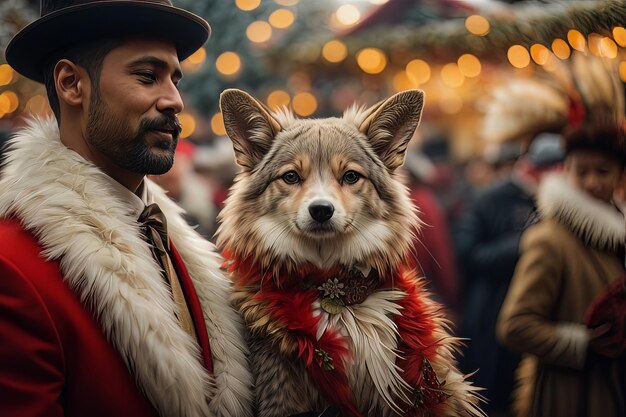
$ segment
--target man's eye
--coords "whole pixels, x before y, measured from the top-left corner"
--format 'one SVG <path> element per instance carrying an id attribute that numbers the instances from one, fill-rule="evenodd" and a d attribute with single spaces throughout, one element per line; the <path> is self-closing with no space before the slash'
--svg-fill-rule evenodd
<path id="1" fill-rule="evenodd" d="M 139 77 L 140 81 L 144 83 L 151 83 L 155 81 L 156 81 L 156 77 L 154 73 L 150 72 L 140 72 L 135 74 Z"/>

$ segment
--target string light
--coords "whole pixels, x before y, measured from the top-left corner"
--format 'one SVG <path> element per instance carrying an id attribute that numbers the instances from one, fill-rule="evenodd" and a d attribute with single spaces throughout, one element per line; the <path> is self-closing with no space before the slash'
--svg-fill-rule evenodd
<path id="1" fill-rule="evenodd" d="M 619 73 L 620 77 L 623 82 L 626 82 L 626 61 L 622 61 L 619 65 Z"/>
<path id="2" fill-rule="evenodd" d="M 206 58 L 206 52 L 205 48 L 201 47 L 186 59 L 191 64 L 195 66 L 200 64 L 204 62 Z"/>
<path id="3" fill-rule="evenodd" d="M 618 53 L 618 48 L 615 42 L 611 38 L 605 37 L 600 40 L 599 48 L 601 56 L 611 59 L 616 58 Z"/>
<path id="4" fill-rule="evenodd" d="M 411 89 L 418 88 L 419 86 L 414 77 L 408 74 L 407 71 L 400 71 L 393 77 L 393 83 L 394 91 L 398 92 Z"/>
<path id="5" fill-rule="evenodd" d="M 14 69 L 13 71 L 12 67 L 7 64 L 1 64 L 0 67 L 0 86 L 8 85 L 8 84 L 12 82 L 14 74 Z"/>
<path id="6" fill-rule="evenodd" d="M 562 60 L 565 60 L 569 58 L 571 53 L 570 49 L 568 45 L 563 39 L 557 38 L 552 43 L 552 50 L 557 57 Z"/>
<path id="7" fill-rule="evenodd" d="M 539 65 L 545 65 L 548 61 L 551 54 L 550 50 L 542 44 L 533 44 L 530 48 L 530 54 L 534 62 Z"/>
<path id="8" fill-rule="evenodd" d="M 238 8 L 244 11 L 250 11 L 255 9 L 260 5 L 261 1 L 262 0 L 235 0 L 235 3 Z"/>
<path id="9" fill-rule="evenodd" d="M 283 6 L 293 6 L 297 4 L 298 4 L 299 0 L 274 0 L 275 2 L 276 3 Z"/>
<path id="10" fill-rule="evenodd" d="M 508 49 L 507 53 L 507 57 L 509 61 L 514 67 L 519 69 L 527 67 L 530 63 L 530 57 L 529 53 L 526 48 L 520 45 L 513 45 Z"/>
<path id="11" fill-rule="evenodd" d="M 622 47 L 626 47 L 626 29 L 623 27 L 618 26 L 613 28 L 613 37 L 617 44 L 621 46 Z"/>
<path id="12" fill-rule="evenodd" d="M 586 40 L 584 36 L 578 30 L 572 29 L 568 31 L 567 37 L 568 41 L 572 48 L 582 52 L 584 52 L 586 47 Z"/>
<path id="13" fill-rule="evenodd" d="M 456 63 L 448 63 L 442 67 L 441 72 L 441 78 L 443 82 L 447 85 L 451 87 L 459 87 L 463 84 L 465 80 L 465 76 L 461 72 L 458 67 Z"/>
<path id="14" fill-rule="evenodd" d="M 361 17 L 361 14 L 357 7 L 351 4 L 347 4 L 339 7 L 335 13 L 338 21 L 345 26 L 349 26 L 353 25 L 359 21 Z"/>

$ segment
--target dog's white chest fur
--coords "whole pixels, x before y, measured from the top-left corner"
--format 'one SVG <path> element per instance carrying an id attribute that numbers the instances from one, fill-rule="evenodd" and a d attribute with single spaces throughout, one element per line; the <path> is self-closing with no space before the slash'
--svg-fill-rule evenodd
<path id="1" fill-rule="evenodd" d="M 335 330 L 345 337 L 349 344 L 351 355 L 348 361 L 347 371 L 350 385 L 357 402 L 364 402 L 360 407 L 371 410 L 395 408 L 394 398 L 402 398 L 410 388 L 400 376 L 399 369 L 396 365 L 399 335 L 393 317 L 402 313 L 396 302 L 406 296 L 404 292 L 397 290 L 383 290 L 371 294 L 363 303 L 344 307 L 336 314 L 327 313 L 322 307 L 320 298 L 313 304 L 314 314 L 320 317 L 317 333 L 318 340 L 329 329 Z"/>

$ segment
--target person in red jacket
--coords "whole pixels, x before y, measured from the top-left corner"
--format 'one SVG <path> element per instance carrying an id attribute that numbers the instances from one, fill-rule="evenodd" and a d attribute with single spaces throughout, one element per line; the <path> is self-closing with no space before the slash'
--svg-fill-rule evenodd
<path id="1" fill-rule="evenodd" d="M 196 417 L 203 416 L 252 416 L 251 382 L 241 322 L 229 303 L 229 288 L 212 245 L 186 225 L 180 210 L 157 185 L 144 177 L 148 174 L 160 174 L 170 169 L 180 129 L 176 115 L 184 109 L 177 85 L 182 76 L 180 62 L 205 43 L 211 31 L 206 21 L 163 0 L 119 1 L 41 1 L 41 17 L 13 37 L 6 50 L 6 61 L 22 75 L 45 84 L 56 119 L 33 119 L 10 140 L 0 174 L 0 414 L 7 417 L 140 416 Z"/>

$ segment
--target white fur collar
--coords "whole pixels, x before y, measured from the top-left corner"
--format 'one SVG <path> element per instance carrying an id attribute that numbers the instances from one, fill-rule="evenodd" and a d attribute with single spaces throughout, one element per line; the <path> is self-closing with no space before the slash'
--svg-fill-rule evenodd
<path id="1" fill-rule="evenodd" d="M 594 247 L 613 251 L 624 246 L 626 239 L 626 222 L 623 214 L 614 207 L 590 197 L 585 193 L 569 184 L 562 173 L 545 177 L 539 188 L 537 199 L 539 212 L 543 217 L 555 219 L 563 224 L 584 242 Z"/>
<path id="2" fill-rule="evenodd" d="M 146 180 L 146 186 L 167 217 L 170 236 L 185 262 L 201 303 L 209 336 L 214 365 L 214 376 L 209 376 L 201 363 L 198 347 L 191 337 L 180 328 L 172 313 L 175 307 L 148 246 L 141 237 L 139 227 L 128 203 L 115 198 L 103 172 L 60 143 L 56 122 L 52 120 L 31 120 L 11 144 L 0 182 L 0 217 L 16 216 L 23 226 L 34 234 L 44 249 L 42 255 L 49 259 L 59 259 L 65 280 L 81 299 L 92 308 L 110 342 L 121 353 L 143 391 L 162 416 L 181 417 L 229 416 L 238 417 L 251 415 L 251 376 L 248 370 L 242 325 L 238 316 L 229 303 L 229 284 L 219 269 L 220 260 L 212 245 L 197 235 L 180 216 L 181 210 L 152 182 Z"/>

